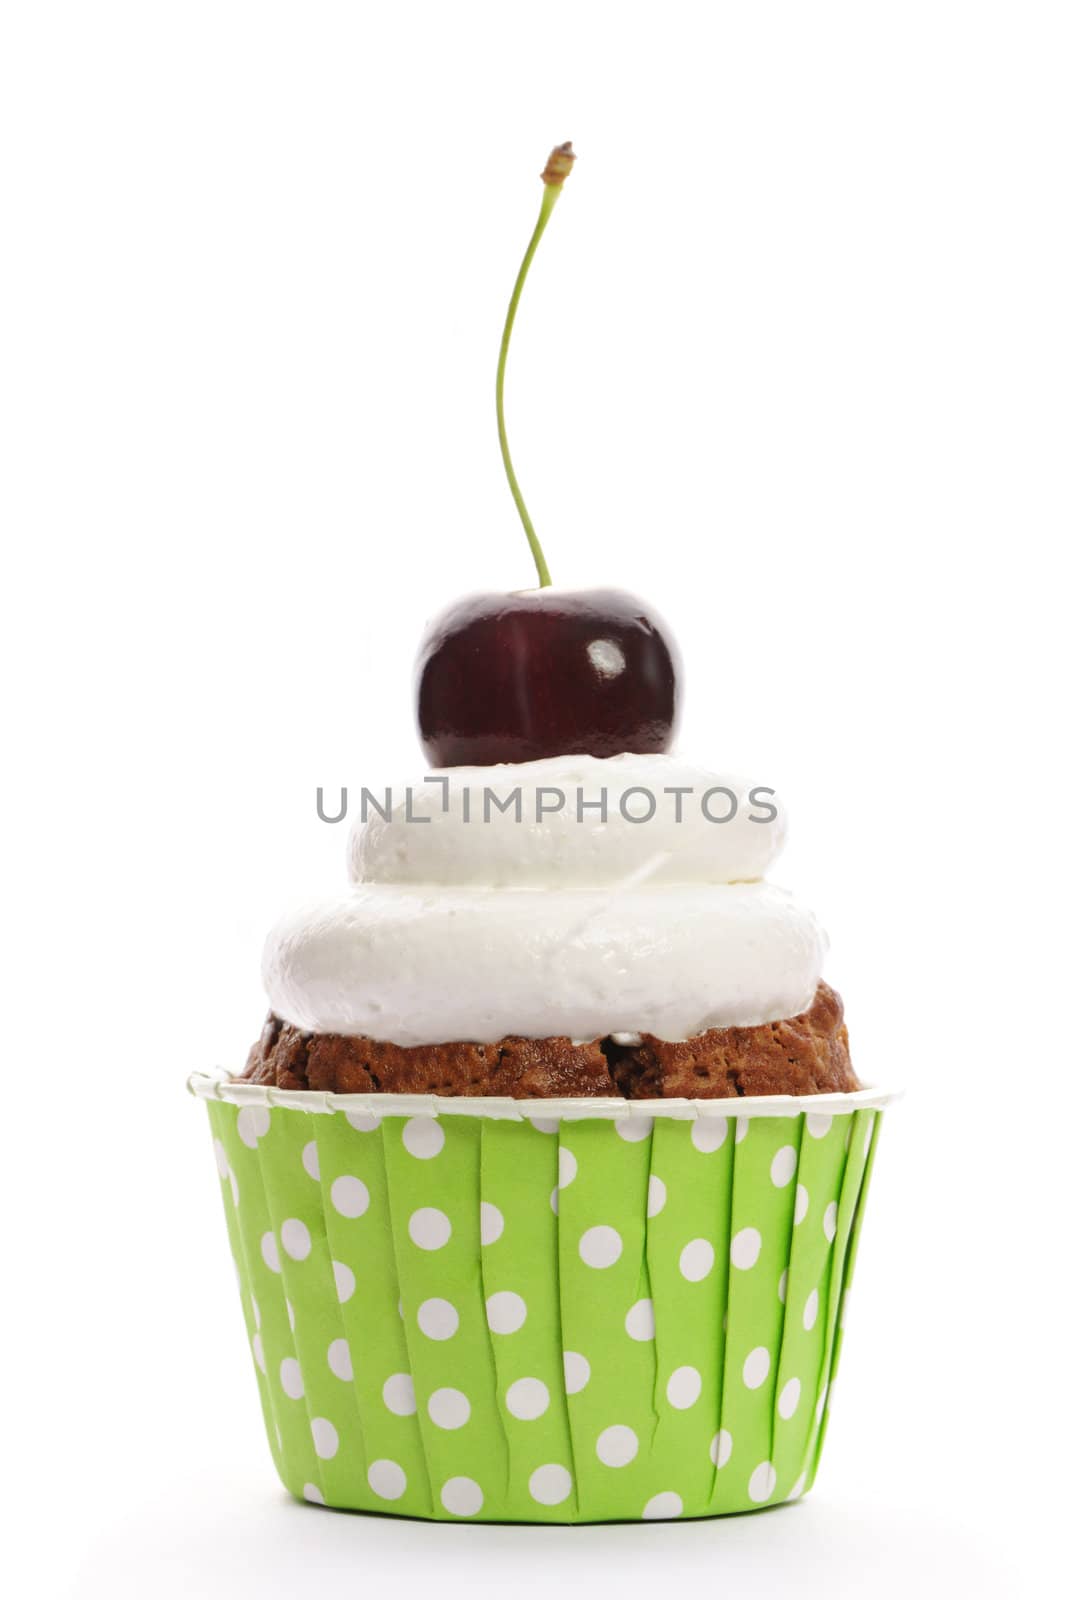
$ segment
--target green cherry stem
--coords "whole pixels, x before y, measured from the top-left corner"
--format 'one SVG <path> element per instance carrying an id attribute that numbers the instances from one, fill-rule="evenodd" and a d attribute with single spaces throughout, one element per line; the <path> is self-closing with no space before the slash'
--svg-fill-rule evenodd
<path id="1" fill-rule="evenodd" d="M 552 581 L 542 549 L 535 531 L 516 477 L 509 448 L 504 413 L 504 385 L 510 339 L 522 291 L 533 259 L 565 180 L 572 169 L 575 158 L 571 143 L 567 142 L 552 151 L 541 177 L 544 184 L 543 199 L 538 219 L 521 264 L 509 304 L 501 341 L 496 380 L 496 405 L 499 439 L 504 469 L 534 560 L 541 588 L 551 586 Z"/>

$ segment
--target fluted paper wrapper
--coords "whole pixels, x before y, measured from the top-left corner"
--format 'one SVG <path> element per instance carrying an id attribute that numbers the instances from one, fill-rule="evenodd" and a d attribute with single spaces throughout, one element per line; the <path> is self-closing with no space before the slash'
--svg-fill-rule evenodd
<path id="1" fill-rule="evenodd" d="M 889 1099 L 872 1091 L 799 1100 L 685 1102 L 445 1100 L 285 1093 L 198 1076 L 190 1086 L 207 1101 L 227 1221 L 270 1446 L 281 1479 L 294 1496 L 331 1506 L 430 1518 L 563 1523 L 717 1515 L 761 1508 L 806 1492 L 817 1469 L 840 1347 L 842 1318 L 882 1109 Z"/>

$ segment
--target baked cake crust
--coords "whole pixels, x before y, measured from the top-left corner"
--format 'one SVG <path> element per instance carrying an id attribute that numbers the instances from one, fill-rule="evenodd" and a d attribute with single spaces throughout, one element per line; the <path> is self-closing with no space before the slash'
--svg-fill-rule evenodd
<path id="1" fill-rule="evenodd" d="M 404 1047 L 360 1036 L 304 1033 L 270 1014 L 241 1078 L 286 1089 L 347 1093 L 423 1093 L 441 1096 L 493 1095 L 517 1098 L 621 1096 L 632 1100 L 668 1097 L 715 1098 L 760 1095 L 797 1095 L 854 1091 L 860 1087 L 852 1069 L 842 1003 L 838 993 L 821 981 L 810 1008 L 798 1016 L 749 1028 L 712 1029 L 688 1040 L 670 1043 L 645 1033 L 636 1045 L 618 1043 L 610 1036 L 579 1045 L 563 1037 L 532 1039 L 511 1036 L 491 1044 L 460 1042 Z"/>

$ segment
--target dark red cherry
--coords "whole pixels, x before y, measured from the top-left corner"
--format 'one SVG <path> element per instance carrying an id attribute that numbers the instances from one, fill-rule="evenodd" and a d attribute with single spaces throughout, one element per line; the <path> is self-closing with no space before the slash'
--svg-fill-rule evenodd
<path id="1" fill-rule="evenodd" d="M 621 753 L 658 753 L 669 749 L 677 719 L 681 685 L 679 656 L 664 621 L 640 599 L 621 590 L 564 590 L 549 587 L 516 593 L 472 595 L 454 604 L 427 625 L 416 668 L 419 737 L 430 763 L 436 766 L 487 765 L 582 753 L 605 757 Z"/>

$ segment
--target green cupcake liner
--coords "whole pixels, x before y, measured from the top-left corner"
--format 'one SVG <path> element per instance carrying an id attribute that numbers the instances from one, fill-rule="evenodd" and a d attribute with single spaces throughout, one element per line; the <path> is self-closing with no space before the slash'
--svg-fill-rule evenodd
<path id="1" fill-rule="evenodd" d="M 189 1086 L 207 1102 L 231 1243 L 271 1450 L 282 1481 L 294 1496 L 330 1506 L 429 1518 L 562 1523 L 703 1516 L 748 1511 L 800 1496 L 814 1480 L 826 1427 L 828 1395 L 839 1357 L 842 1301 L 850 1279 L 885 1093 L 733 1101 L 511 1101 L 291 1093 L 197 1075 Z"/>

